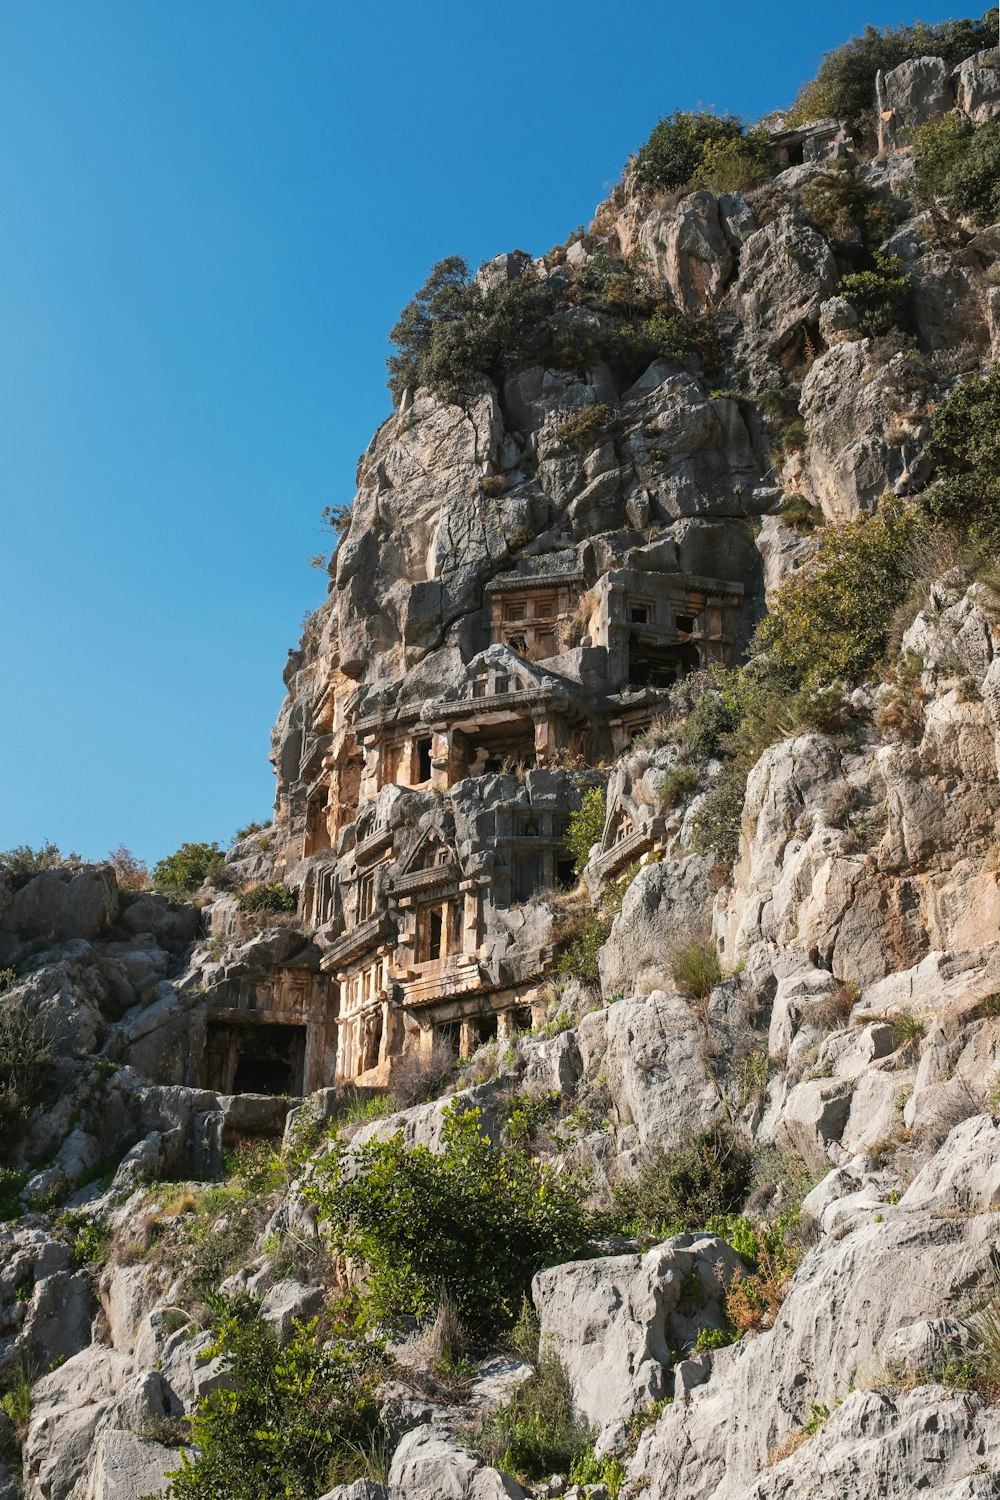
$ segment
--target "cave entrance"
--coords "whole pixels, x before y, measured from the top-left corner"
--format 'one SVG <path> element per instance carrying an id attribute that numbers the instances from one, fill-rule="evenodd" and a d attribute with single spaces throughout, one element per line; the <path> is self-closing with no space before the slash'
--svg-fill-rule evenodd
<path id="1" fill-rule="evenodd" d="M 205 1056 L 205 1087 L 224 1094 L 255 1094 L 298 1097 L 302 1094 L 307 1030 L 304 1025 L 284 1024 L 260 1024 L 226 1021 L 208 1023 Z"/>
<path id="2" fill-rule="evenodd" d="M 667 688 L 700 667 L 699 649 L 693 644 L 684 642 L 665 646 L 647 643 L 634 633 L 630 636 L 628 648 L 628 681 L 630 685 Z"/>

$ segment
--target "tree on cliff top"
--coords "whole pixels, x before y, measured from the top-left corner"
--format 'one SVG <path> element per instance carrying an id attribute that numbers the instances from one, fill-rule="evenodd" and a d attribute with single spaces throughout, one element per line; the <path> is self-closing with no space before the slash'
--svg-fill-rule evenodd
<path id="1" fill-rule="evenodd" d="M 556 305 L 553 291 L 528 273 L 485 289 L 470 274 L 465 260 L 453 255 L 435 264 L 426 282 L 405 307 L 389 336 L 397 351 L 387 359 L 390 389 L 397 404 L 407 387 L 426 386 L 443 400 L 459 402 L 481 389 L 487 379 L 498 380 L 512 364 L 542 354 L 551 338 L 548 320 Z"/>

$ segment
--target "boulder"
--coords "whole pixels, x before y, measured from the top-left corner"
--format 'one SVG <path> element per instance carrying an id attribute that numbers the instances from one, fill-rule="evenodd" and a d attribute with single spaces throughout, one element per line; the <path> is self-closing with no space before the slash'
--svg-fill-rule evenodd
<path id="1" fill-rule="evenodd" d="M 621 991 L 632 996 L 646 986 L 663 987 L 669 975 L 671 950 L 707 930 L 709 922 L 711 858 L 691 854 L 685 858 L 655 862 L 641 868 L 629 886 L 599 959 L 602 989 L 606 995 Z"/>
<path id="2" fill-rule="evenodd" d="M 906 60 L 895 68 L 877 75 L 876 90 L 879 152 L 886 153 L 908 144 L 913 130 L 920 125 L 939 117 L 952 107 L 953 97 L 949 66 L 942 58 L 930 56 Z"/>
<path id="3" fill-rule="evenodd" d="M 670 1393 L 671 1348 L 692 1346 L 701 1327 L 725 1328 L 724 1293 L 732 1279 L 743 1271 L 742 1261 L 727 1243 L 711 1235 L 685 1234 L 664 1242 L 643 1255 L 631 1254 L 563 1265 L 539 1272 L 532 1283 L 532 1297 L 539 1316 L 542 1346 L 554 1348 L 566 1368 L 576 1406 L 598 1428 L 604 1442 L 635 1412 Z M 693 1386 L 689 1371 L 684 1378 Z"/>

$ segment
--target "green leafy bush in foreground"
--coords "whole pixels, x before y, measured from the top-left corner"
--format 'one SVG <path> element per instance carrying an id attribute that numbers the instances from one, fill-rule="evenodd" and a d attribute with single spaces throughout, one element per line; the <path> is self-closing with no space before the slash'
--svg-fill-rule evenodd
<path id="1" fill-rule="evenodd" d="M 496 1147 L 484 1132 L 479 1111 L 455 1104 L 446 1111 L 442 1153 L 404 1145 L 402 1135 L 366 1144 L 346 1158 L 342 1148 L 318 1164 L 309 1192 L 318 1204 L 336 1250 L 368 1266 L 367 1309 L 374 1321 L 391 1325 L 407 1315 L 424 1317 L 436 1306 L 443 1291 L 448 1292 L 464 1325 L 476 1337 L 487 1337 L 513 1322 L 536 1270 L 576 1254 L 587 1238 L 581 1187 L 569 1173 L 557 1175 L 518 1146 Z"/>
<path id="2" fill-rule="evenodd" d="M 312 1500 L 336 1484 L 349 1483 L 370 1473 L 370 1456 L 380 1443 L 381 1427 L 375 1397 L 379 1376 L 379 1346 L 322 1339 L 315 1320 L 307 1325 L 296 1324 L 289 1340 L 282 1346 L 250 1306 L 230 1305 L 221 1315 L 211 1352 L 225 1357 L 235 1388 L 214 1390 L 203 1400 L 191 1421 L 192 1448 L 184 1450 L 167 1492 L 172 1500 L 262 1500 L 283 1495 L 288 1500 Z"/>

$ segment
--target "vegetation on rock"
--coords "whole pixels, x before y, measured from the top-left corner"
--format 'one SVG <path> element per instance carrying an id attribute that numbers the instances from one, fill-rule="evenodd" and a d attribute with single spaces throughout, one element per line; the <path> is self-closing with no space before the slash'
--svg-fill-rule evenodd
<path id="1" fill-rule="evenodd" d="M 939 197 L 949 200 L 954 207 L 980 225 L 994 224 L 1000 219 L 1000 121 L 990 121 L 978 127 L 954 114 L 947 114 L 937 121 L 928 122 L 915 133 L 914 148 L 918 154 L 917 173 L 917 189 L 926 202 Z"/>
<path id="2" fill-rule="evenodd" d="M 953 64 L 997 43 L 996 8 L 977 20 L 965 19 L 933 24 L 921 22 L 879 30 L 869 24 L 862 33 L 825 55 L 815 78 L 803 86 L 786 118 L 791 125 L 828 117 L 844 119 L 857 136 L 873 134 L 876 73 L 889 71 L 907 60 L 936 55 Z"/>
<path id="3" fill-rule="evenodd" d="M 377 1344 L 328 1337 L 316 1321 L 295 1325 L 290 1338 L 282 1345 L 249 1302 L 216 1300 L 217 1337 L 209 1352 L 226 1360 L 233 1387 L 213 1390 L 200 1404 L 190 1423 L 192 1448 L 181 1451 L 181 1467 L 173 1473 L 168 1493 L 172 1500 L 261 1500 L 262 1496 L 285 1496 L 292 1500 L 311 1500 L 332 1487 L 370 1474 L 373 1451 L 384 1440 L 376 1400 L 381 1354 Z"/>
<path id="4" fill-rule="evenodd" d="M 636 157 L 636 175 L 641 185 L 652 191 L 672 191 L 703 186 L 718 192 L 745 190 L 761 185 L 773 175 L 764 131 L 748 129 L 737 117 L 717 115 L 709 111 L 686 112 L 678 110 L 659 121 Z"/>
<path id="5" fill-rule="evenodd" d="M 177 894 L 189 894 L 197 891 L 204 882 L 218 876 L 223 869 L 225 856 L 217 843 L 188 843 L 183 844 L 173 854 L 166 856 L 154 866 L 152 874 L 153 885 L 157 890 Z"/>
<path id="6" fill-rule="evenodd" d="M 406 1147 L 401 1135 L 360 1146 L 347 1158 L 342 1147 L 318 1164 L 308 1191 L 318 1204 L 336 1250 L 368 1267 L 366 1302 L 371 1318 L 390 1327 L 406 1316 L 426 1317 L 445 1289 L 464 1323 L 476 1337 L 486 1337 L 513 1323 L 533 1275 L 542 1266 L 577 1253 L 586 1239 L 581 1187 L 569 1173 L 558 1174 L 516 1146 L 496 1147 L 484 1131 L 479 1111 L 455 1105 L 447 1109 L 441 1154 L 424 1146 Z"/>

